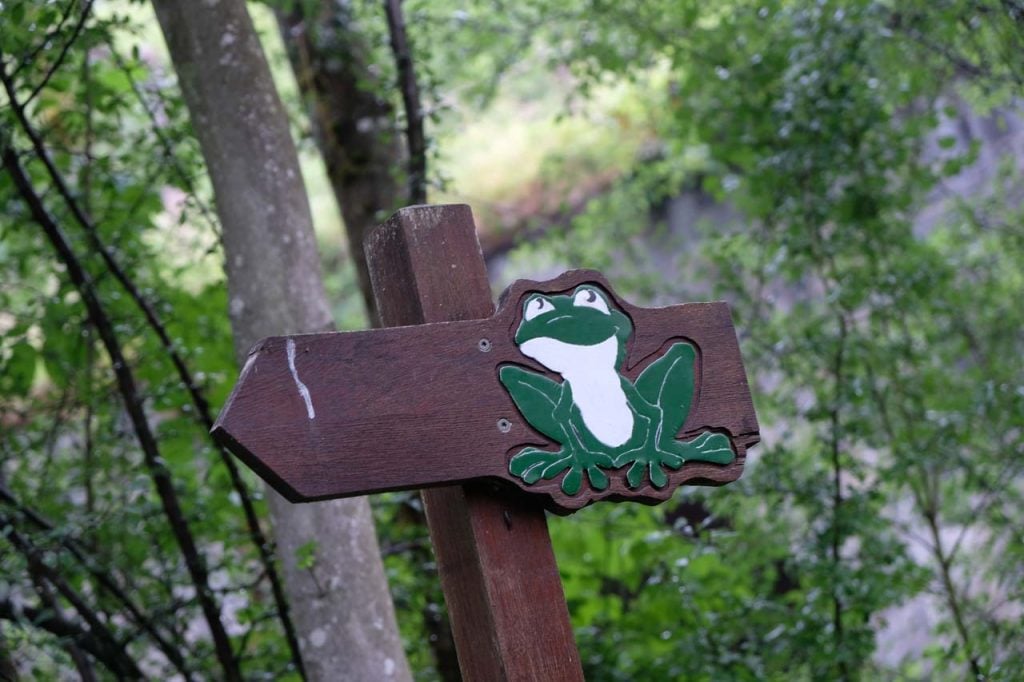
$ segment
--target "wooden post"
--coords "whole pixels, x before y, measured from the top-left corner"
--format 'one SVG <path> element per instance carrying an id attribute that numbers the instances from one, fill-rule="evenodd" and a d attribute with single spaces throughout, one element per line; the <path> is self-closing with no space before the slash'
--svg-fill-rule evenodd
<path id="1" fill-rule="evenodd" d="M 422 494 L 463 676 L 467 681 L 540 680 L 553 682 L 584 679 L 542 506 L 520 495 L 510 494 L 484 482 L 424 490 Z M 486 318 L 494 313 L 494 305 L 470 207 L 461 205 L 406 207 L 368 235 L 364 248 L 382 325 L 393 326 Z"/>

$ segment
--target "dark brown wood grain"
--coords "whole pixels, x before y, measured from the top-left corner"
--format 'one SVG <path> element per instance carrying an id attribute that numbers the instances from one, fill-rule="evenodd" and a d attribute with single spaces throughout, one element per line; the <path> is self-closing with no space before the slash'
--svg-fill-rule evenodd
<path id="1" fill-rule="evenodd" d="M 417 325 L 361 332 L 300 335 L 265 339 L 252 350 L 238 383 L 215 428 L 215 435 L 291 501 L 306 501 L 392 490 L 414 489 L 492 477 L 544 497 L 549 510 L 569 513 L 597 500 L 665 501 L 682 484 L 720 485 L 735 480 L 742 472 L 747 449 L 759 441 L 758 426 L 728 307 L 723 303 L 694 303 L 647 309 L 622 301 L 598 271 L 575 270 L 547 282 L 518 281 L 504 294 L 497 314 L 489 316 L 490 299 L 474 308 L 456 303 L 464 292 L 487 287 L 483 272 L 468 272 L 464 262 L 435 267 L 423 254 L 433 246 L 420 231 L 396 232 L 377 230 L 366 243 L 377 252 L 376 272 L 418 272 L 418 280 L 400 284 L 380 274 L 375 282 L 382 319 Z M 524 421 L 498 379 L 498 367 L 511 362 L 541 372 L 546 370 L 521 354 L 513 341 L 524 297 L 533 292 L 566 293 L 583 283 L 598 284 L 634 323 L 624 374 L 632 380 L 672 342 L 686 339 L 699 350 L 695 403 L 679 437 L 690 438 L 709 428 L 729 434 L 738 458 L 727 466 L 690 461 L 669 474 L 669 484 L 659 490 L 648 482 L 635 489 L 627 488 L 623 476 L 613 476 L 606 491 L 585 488 L 575 496 L 563 494 L 557 478 L 528 485 L 508 473 L 508 460 L 525 445 L 550 444 Z M 288 342 L 295 343 L 295 372 L 308 391 L 316 416 L 311 420 L 287 358 Z M 427 299 L 413 311 L 406 308 L 430 291 L 445 292 Z M 438 211 L 445 207 L 422 207 L 417 211 Z M 508 430 L 498 428 L 507 419 Z"/>
<path id="2" fill-rule="evenodd" d="M 463 486 L 451 486 L 422 491 L 464 680 L 487 682 L 542 680 L 554 682 L 578 682 L 583 676 L 543 510 L 536 500 L 508 490 L 493 490 L 487 483 L 476 481 Z M 406 208 L 369 236 L 365 247 L 382 323 L 391 325 L 457 320 L 490 316 L 494 309 L 470 209 L 464 206 Z M 444 343 L 424 345 L 424 356 L 446 357 L 448 349 L 464 357 L 466 344 L 454 337 Z M 415 461 L 425 450 L 413 444 L 404 456 Z M 478 339 L 471 335 L 470 358 L 485 354 L 477 346 Z M 418 382 L 434 382 L 438 377 L 428 372 L 409 379 Z M 472 399 L 473 394 L 455 397 L 443 392 L 444 401 Z"/>

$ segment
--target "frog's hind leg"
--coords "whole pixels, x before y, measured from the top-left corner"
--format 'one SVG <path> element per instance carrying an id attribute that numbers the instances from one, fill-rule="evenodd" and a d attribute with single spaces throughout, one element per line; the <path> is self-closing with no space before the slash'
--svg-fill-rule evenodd
<path id="1" fill-rule="evenodd" d="M 678 469 L 682 463 L 682 459 L 678 457 L 678 462 L 674 467 L 667 462 L 655 459 L 651 460 L 636 459 L 627 471 L 626 477 L 629 487 L 634 488 L 639 487 L 643 481 L 645 473 L 648 474 L 652 484 L 657 488 L 662 488 L 668 483 L 668 477 L 661 465 L 667 465 L 674 469 Z"/>
<path id="2" fill-rule="evenodd" d="M 663 419 L 656 443 L 661 464 L 673 469 L 678 469 L 684 461 L 694 460 L 722 464 L 731 463 L 735 457 L 729 437 L 724 434 L 708 431 L 687 442 L 675 440 L 675 436 L 684 424 L 691 408 L 694 394 L 696 349 L 688 342 L 675 342 L 664 355 L 645 369 L 635 382 L 636 389 L 645 399 L 661 408 Z M 651 470 L 651 481 L 661 480 L 661 473 Z M 642 476 L 642 472 L 636 472 L 633 477 Z"/>
<path id="3" fill-rule="evenodd" d="M 672 439 L 683 425 L 690 411 L 694 392 L 694 380 L 696 351 L 690 343 L 680 341 L 672 344 L 663 356 L 646 367 L 634 383 L 637 392 L 648 402 L 661 408 L 663 416 L 660 432 L 662 436 L 659 440 L 664 441 Z"/>
<path id="4" fill-rule="evenodd" d="M 718 464 L 730 464 L 735 458 L 735 453 L 732 448 L 731 440 L 726 434 L 710 431 L 706 431 L 690 441 L 675 441 L 669 446 L 671 451 L 685 460 L 708 462 Z"/>
<path id="5" fill-rule="evenodd" d="M 669 481 L 663 466 L 676 471 L 687 461 L 700 461 L 718 464 L 730 464 L 735 457 L 730 440 L 725 434 L 707 431 L 690 441 L 679 441 L 673 440 L 662 444 L 654 450 L 642 453 L 631 460 L 632 464 L 625 475 L 630 488 L 638 488 L 647 474 L 654 488 L 663 488 Z"/>

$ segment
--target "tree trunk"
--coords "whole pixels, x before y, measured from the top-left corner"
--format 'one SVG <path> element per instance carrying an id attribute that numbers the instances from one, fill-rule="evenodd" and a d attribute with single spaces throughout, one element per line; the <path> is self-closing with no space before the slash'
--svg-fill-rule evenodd
<path id="1" fill-rule="evenodd" d="M 350 4 L 342 2 L 296 3 L 288 12 L 278 11 L 277 17 L 288 55 L 304 100 L 318 147 L 325 162 L 327 173 L 343 217 L 351 253 L 356 267 L 370 326 L 379 326 L 363 250 L 363 238 L 367 231 L 387 218 L 401 203 L 400 169 L 403 163 L 403 148 L 391 102 L 380 93 L 387 91 L 370 68 L 370 48 L 355 26 Z"/>
<path id="2" fill-rule="evenodd" d="M 222 229 L 236 355 L 242 363 L 250 346 L 262 336 L 327 330 L 333 326 L 324 291 L 309 206 L 285 112 L 273 84 L 269 68 L 243 0 L 186 3 L 175 0 L 153 0 L 211 178 Z M 268 488 L 267 492 L 278 548 L 308 677 L 314 680 L 411 680 L 384 574 L 370 508 L 365 498 L 301 505 L 289 504 Z M 300 549 L 315 545 L 315 562 L 311 568 L 301 568 L 296 560 Z"/>
<path id="3" fill-rule="evenodd" d="M 313 133 L 344 220 L 351 254 L 356 267 L 370 327 L 380 326 L 363 247 L 364 235 L 403 204 L 402 168 L 407 156 L 389 95 L 395 84 L 383 82 L 372 67 L 372 51 L 355 20 L 350 3 L 323 1 L 316 3 L 296 3 L 287 11 L 277 11 L 278 25 L 313 128 Z M 440 677 L 445 682 L 457 682 L 461 676 L 447 612 L 428 603 L 421 614 Z M 425 519 L 420 511 L 414 521 L 420 525 L 424 539 L 428 536 Z M 433 565 L 433 555 L 429 549 L 423 565 Z"/>

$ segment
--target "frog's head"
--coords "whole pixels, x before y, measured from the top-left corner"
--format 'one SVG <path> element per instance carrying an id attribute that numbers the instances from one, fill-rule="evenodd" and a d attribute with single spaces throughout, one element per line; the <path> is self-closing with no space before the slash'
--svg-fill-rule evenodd
<path id="1" fill-rule="evenodd" d="M 564 374 L 579 369 L 593 369 L 599 366 L 619 367 L 625 356 L 626 342 L 633 330 L 632 324 L 627 316 L 611 306 L 605 293 L 594 285 L 581 285 L 570 295 L 550 296 L 536 293 L 528 297 L 523 305 L 523 318 L 515 336 L 515 342 L 523 353 L 539 362 L 550 370 Z"/>

